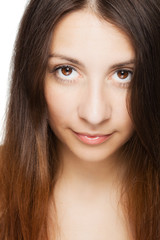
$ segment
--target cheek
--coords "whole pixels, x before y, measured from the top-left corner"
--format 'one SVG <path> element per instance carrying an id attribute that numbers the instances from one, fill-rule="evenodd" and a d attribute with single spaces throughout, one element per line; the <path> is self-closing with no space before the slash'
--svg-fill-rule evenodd
<path id="1" fill-rule="evenodd" d="M 113 116 L 114 121 L 116 121 L 115 123 L 124 129 L 124 131 L 129 131 L 129 130 L 133 131 L 133 124 L 129 114 L 128 107 L 130 107 L 126 105 L 128 105 L 129 97 L 127 95 L 127 91 L 124 91 L 122 95 L 122 92 L 116 95 L 113 102 L 112 101 L 113 107 L 113 112 L 114 118 Z"/>
<path id="2" fill-rule="evenodd" d="M 66 92 L 60 90 L 51 86 L 50 87 L 48 86 L 45 91 L 45 96 L 47 104 L 49 120 L 51 125 L 61 125 L 65 124 L 66 121 L 70 119 L 71 115 L 74 111 L 75 107 L 75 101 L 73 101 L 72 95 Z"/>

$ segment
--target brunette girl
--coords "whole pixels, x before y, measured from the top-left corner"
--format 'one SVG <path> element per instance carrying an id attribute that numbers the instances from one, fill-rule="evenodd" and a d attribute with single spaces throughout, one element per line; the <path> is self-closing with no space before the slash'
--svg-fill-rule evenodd
<path id="1" fill-rule="evenodd" d="M 1 149 L 0 168 L 0 239 L 7 240 L 111 240 L 160 240 L 160 66 L 160 0 L 37 0 L 30 0 L 22 19 L 14 50 L 12 78 L 4 139 Z"/>

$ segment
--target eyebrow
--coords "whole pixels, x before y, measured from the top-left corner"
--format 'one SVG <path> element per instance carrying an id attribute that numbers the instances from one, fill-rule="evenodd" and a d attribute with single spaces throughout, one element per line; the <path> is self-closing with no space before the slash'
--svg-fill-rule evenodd
<path id="1" fill-rule="evenodd" d="M 84 64 L 79 61 L 80 60 L 74 59 L 73 58 L 60 54 L 52 53 L 54 54 L 50 54 L 49 57 L 50 58 L 59 58 L 63 60 L 66 60 L 80 66 L 84 68 L 85 67 Z"/>
<path id="2" fill-rule="evenodd" d="M 84 68 L 85 68 L 84 64 L 78 60 L 70 57 L 69 56 L 61 55 L 63 54 L 52 53 L 54 54 L 50 54 L 49 57 L 50 58 L 59 58 L 63 60 L 66 60 L 70 62 L 80 66 Z M 129 60 L 122 62 L 114 64 L 111 66 L 110 65 L 110 69 L 119 68 L 123 67 L 128 65 L 135 64 L 135 59 L 130 59 L 132 60 Z"/>

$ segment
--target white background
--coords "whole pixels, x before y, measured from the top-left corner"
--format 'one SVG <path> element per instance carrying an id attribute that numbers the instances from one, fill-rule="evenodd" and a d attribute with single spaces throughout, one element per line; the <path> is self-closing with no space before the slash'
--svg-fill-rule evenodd
<path id="1" fill-rule="evenodd" d="M 5 113 L 5 109 L 7 101 L 8 90 L 9 86 L 9 70 L 11 57 L 12 55 L 13 47 L 20 20 L 23 14 L 25 7 L 27 3 L 27 0 L 1 0 L 0 3 L 0 144 L 2 140 L 3 124 Z"/>

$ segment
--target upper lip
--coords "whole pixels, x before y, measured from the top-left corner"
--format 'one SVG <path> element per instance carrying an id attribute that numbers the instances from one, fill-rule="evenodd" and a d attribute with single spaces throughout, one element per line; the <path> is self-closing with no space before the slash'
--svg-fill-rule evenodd
<path id="1" fill-rule="evenodd" d="M 95 137 L 100 137 L 104 136 L 111 135 L 111 133 L 109 134 L 103 134 L 97 133 L 91 134 L 93 133 L 79 132 L 74 132 L 77 134 L 86 136 Z"/>

